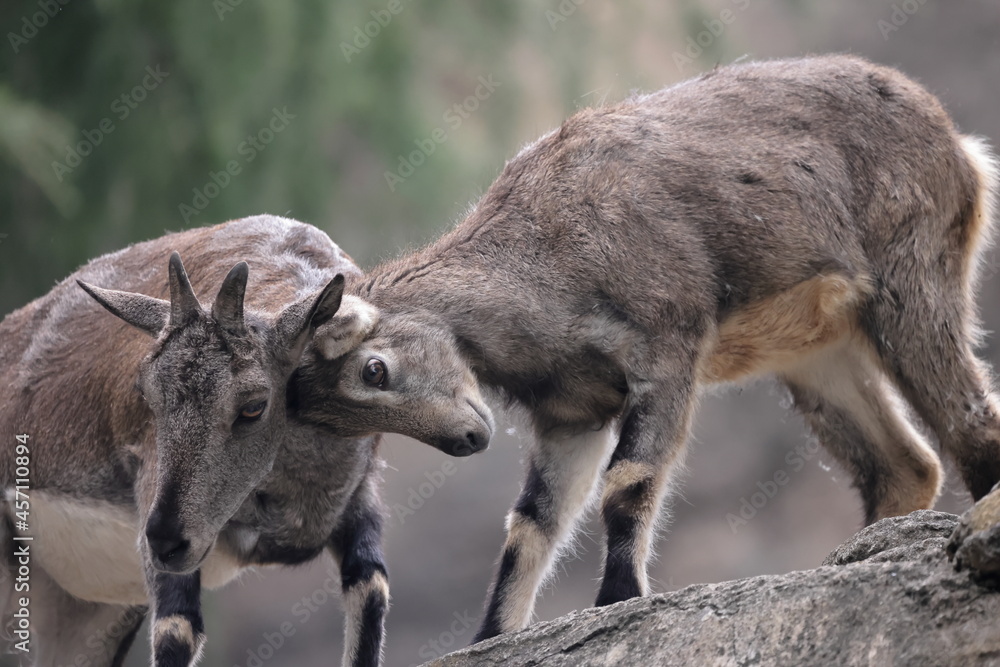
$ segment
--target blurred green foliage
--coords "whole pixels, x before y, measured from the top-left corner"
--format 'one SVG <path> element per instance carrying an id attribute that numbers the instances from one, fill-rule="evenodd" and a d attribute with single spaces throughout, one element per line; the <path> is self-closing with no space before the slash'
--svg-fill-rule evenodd
<path id="1" fill-rule="evenodd" d="M 517 147 L 555 125 L 576 107 L 622 98 L 631 88 L 663 84 L 662 75 L 650 80 L 635 66 L 629 24 L 662 25 L 668 33 L 676 13 L 701 16 L 690 2 L 668 12 L 627 1 L 615 9 L 628 19 L 621 29 L 601 29 L 571 0 L 541 5 L 525 0 L 510 3 L 392 0 L 358 3 L 305 0 L 294 3 L 269 3 L 258 0 L 177 0 L 173 2 L 88 0 L 30 0 L 0 5 L 4 43 L 0 48 L 0 201 L 4 250 L 0 254 L 0 311 L 5 313 L 38 296 L 89 258 L 163 233 L 263 212 L 287 215 L 322 227 L 363 265 L 429 239 L 448 226 L 486 186 Z M 448 110 L 473 96 L 483 77 L 499 83 L 492 93 L 459 116 Z M 276 111 L 288 121 L 279 134 L 267 128 Z M 386 173 L 404 174 L 417 161 L 423 162 L 406 179 L 389 184 Z M 429 140 L 440 127 L 444 142 Z"/>
<path id="2" fill-rule="evenodd" d="M 165 232 L 261 212 L 285 214 L 317 224 L 336 237 L 339 230 L 364 230 L 352 235 L 363 259 L 390 253 L 398 243 L 426 238 L 426 230 L 456 212 L 454 197 L 439 183 L 458 185 L 469 173 L 483 170 L 483 163 L 451 150 L 428 158 L 419 175 L 390 193 L 382 173 L 439 121 L 441 88 L 452 88 L 456 99 L 471 92 L 480 73 L 509 73 L 496 54 L 517 24 L 517 6 L 483 3 L 472 7 L 441 2 L 401 2 L 396 16 L 385 11 L 386 4 L 333 3 L 316 0 L 288 3 L 181 0 L 174 2 L 71 1 L 62 7 L 54 1 L 3 3 L 0 18 L 5 33 L 0 84 L 0 200 L 5 238 L 0 305 L 5 313 L 44 291 L 89 257 Z M 417 62 L 412 55 L 445 32 L 463 35 L 468 44 L 440 57 L 453 63 Z M 288 126 L 259 152 L 244 143 L 253 135 L 263 140 L 274 109 L 287 110 Z M 370 37 L 348 63 L 342 43 L 350 44 L 367 25 Z M 506 104 L 482 108 L 483 122 L 497 129 Z M 491 159 L 511 139 L 502 132 L 486 138 Z M 469 21 L 491 26 L 485 35 L 455 29 Z M 199 199 L 194 190 L 212 195 L 212 173 L 221 187 L 216 197 Z M 227 180 L 221 173 L 235 159 L 241 172 Z M 162 72 L 158 82 L 147 75 L 147 67 Z"/>
<path id="3" fill-rule="evenodd" d="M 320 226 L 364 266 L 434 237 L 455 220 L 497 174 L 505 159 L 577 108 L 623 97 L 634 87 L 656 87 L 678 76 L 663 55 L 646 70 L 635 62 L 649 46 L 636 40 L 629 26 L 642 25 L 666 35 L 676 31 L 676 15 L 701 16 L 692 1 L 670 8 L 629 1 L 610 9 L 625 18 L 610 29 L 600 22 L 608 6 L 577 6 L 583 0 L 460 3 L 446 0 L 376 0 L 367 4 L 310 0 L 284 4 L 254 0 L 178 0 L 171 2 L 96 0 L 21 0 L 0 4 L 0 201 L 0 312 L 6 313 L 47 291 L 52 284 L 92 257 L 163 233 L 264 212 L 287 215 Z M 484 78 L 498 83 L 486 100 L 471 99 Z M 405 174 L 415 161 L 423 162 L 405 179 L 388 184 L 387 173 Z M 288 123 L 275 135 L 268 126 L 277 111 Z M 448 112 L 468 99 L 475 102 L 475 111 Z"/>

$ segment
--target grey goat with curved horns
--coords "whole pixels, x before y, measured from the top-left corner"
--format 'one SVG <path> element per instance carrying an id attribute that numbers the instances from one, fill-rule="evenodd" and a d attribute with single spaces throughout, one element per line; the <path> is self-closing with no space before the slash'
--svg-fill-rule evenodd
<path id="1" fill-rule="evenodd" d="M 285 388 L 313 331 L 332 317 L 340 305 L 345 280 L 340 274 L 316 295 L 309 296 L 283 309 L 271 323 L 258 317 L 245 322 L 244 299 L 250 267 L 245 260 L 235 265 L 224 279 L 210 312 L 200 306 L 178 252 L 169 255 L 170 302 L 141 294 L 100 288 L 78 279 L 78 284 L 106 309 L 129 324 L 158 339 L 156 345 L 141 363 L 136 386 L 156 418 L 156 471 L 152 505 L 145 516 L 143 544 L 154 568 L 161 572 L 188 573 L 199 567 L 215 542 L 218 533 L 254 487 L 261 482 L 272 466 L 286 425 Z"/>
<path id="2" fill-rule="evenodd" d="M 368 304 L 367 327 L 351 349 L 333 348 L 325 372 L 317 365 L 299 412 L 349 433 L 394 429 L 432 442 L 418 411 L 407 407 L 436 384 L 473 376 L 526 410 L 536 435 L 520 497 L 507 516 L 507 538 L 477 640 L 525 627 L 532 615 L 536 592 L 579 517 L 604 482 L 599 507 L 607 536 L 605 565 L 596 603 L 601 606 L 648 593 L 647 562 L 659 508 L 682 457 L 697 397 L 704 387 L 773 373 L 785 384 L 819 440 L 855 479 L 868 522 L 934 505 L 942 476 L 938 458 L 902 406 L 905 399 L 935 434 L 975 499 L 984 496 L 1000 478 L 1000 403 L 991 388 L 988 371 L 973 353 L 977 338 L 975 295 L 980 251 L 990 231 L 997 165 L 982 141 L 960 134 L 935 97 L 900 73 L 850 56 L 832 56 L 725 66 L 673 87 L 604 108 L 582 110 L 513 158 L 467 217 L 455 229 L 427 247 L 377 267 L 347 290 Z"/>
<path id="3" fill-rule="evenodd" d="M 32 536 L 32 658 L 37 665 L 79 664 L 79 655 L 98 666 L 120 665 L 150 603 L 153 609 L 152 642 L 155 667 L 182 667 L 197 661 L 204 638 L 199 591 L 224 584 L 250 565 L 303 562 L 328 549 L 340 565 L 348 616 L 344 665 L 369 667 L 379 664 L 388 590 L 380 547 L 381 511 L 378 496 L 377 435 L 348 439 L 294 419 L 288 409 L 288 382 L 318 326 L 331 322 L 341 302 L 345 275 L 361 272 L 321 231 L 293 220 L 262 216 L 165 236 L 95 259 L 40 298 L 0 322 L 0 380 L 11 393 L 0 408 L 0 433 L 27 435 L 31 474 L 28 531 L 16 525 L 15 457 L 8 447 L 0 458 L 0 481 L 7 491 L 0 533 Z M 210 308 L 202 307 L 177 251 L 170 255 L 167 281 L 159 263 L 171 249 L 181 251 L 204 292 L 228 270 Z M 17 607 L 13 559 L 0 576 L 0 602 L 6 621 Z M 132 326 L 119 326 L 93 300 Z M 158 298 L 169 283 L 169 300 Z"/>

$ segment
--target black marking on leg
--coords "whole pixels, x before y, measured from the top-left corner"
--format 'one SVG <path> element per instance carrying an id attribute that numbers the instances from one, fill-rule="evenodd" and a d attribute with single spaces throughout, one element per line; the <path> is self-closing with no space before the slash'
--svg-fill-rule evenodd
<path id="1" fill-rule="evenodd" d="M 156 643 L 154 663 L 157 667 L 188 667 L 194 656 L 195 647 L 180 639 L 175 637 L 168 637 Z"/>
<path id="2" fill-rule="evenodd" d="M 357 512 L 346 519 L 344 523 L 333 537 L 333 550 L 341 556 L 340 568 L 342 587 L 345 591 L 361 582 L 369 580 L 378 571 L 388 580 L 388 574 L 384 562 L 381 543 L 382 519 L 378 512 Z"/>
<path id="3" fill-rule="evenodd" d="M 513 509 L 517 513 L 536 524 L 544 530 L 551 526 L 552 520 L 551 514 L 552 500 L 548 485 L 533 461 L 529 466 L 522 491 Z"/>
<path id="4" fill-rule="evenodd" d="M 623 506 L 615 502 L 619 494 L 615 495 L 602 509 L 602 517 L 606 528 L 608 544 L 605 568 L 600 589 L 594 606 L 604 606 L 643 595 L 635 567 L 637 540 L 637 533 L 642 527 L 638 519 Z M 622 491 L 629 492 L 643 483 L 638 483 Z"/>
<path id="5" fill-rule="evenodd" d="M 147 612 L 147 607 L 144 606 L 140 607 L 133 607 L 126 611 L 122 622 L 127 624 L 132 618 L 132 627 L 128 629 L 120 642 L 113 658 L 111 667 L 123 667 L 127 655 L 138 633 Z"/>
<path id="6" fill-rule="evenodd" d="M 155 618 L 164 619 L 175 615 L 184 617 L 191 625 L 193 631 L 198 635 L 204 634 L 204 625 L 201 612 L 200 601 L 200 569 L 191 574 L 185 575 L 177 575 L 166 573 L 157 573 L 155 581 L 156 593 L 155 598 Z"/>
<path id="7" fill-rule="evenodd" d="M 518 550 L 516 546 L 508 546 L 504 551 L 484 619 L 472 642 L 474 644 L 498 635 L 503 632 L 500 616 L 500 610 L 507 596 L 510 581 L 514 574 L 517 562 Z"/>
<path id="8" fill-rule="evenodd" d="M 633 461 L 642 459 L 638 454 L 641 440 L 644 412 L 641 406 L 635 406 L 630 410 L 621 424 L 619 438 L 608 464 L 607 470 L 611 470 L 620 460 L 628 460 Z"/>
<path id="9" fill-rule="evenodd" d="M 154 582 L 155 590 L 153 634 L 154 638 L 154 664 L 158 667 L 187 667 L 197 652 L 201 639 L 204 635 L 204 624 L 201 612 L 200 599 L 200 570 L 188 575 L 177 575 L 165 573 L 156 573 Z M 192 635 L 189 642 L 172 635 L 157 636 L 157 624 L 173 617 L 180 617 L 182 622 L 190 625 Z"/>
<path id="10" fill-rule="evenodd" d="M 388 602 L 379 590 L 369 595 L 365 603 L 361 614 L 359 635 L 352 667 L 378 667 L 383 637 L 383 620 L 387 612 Z"/>
<path id="11" fill-rule="evenodd" d="M 653 492 L 653 479 L 646 478 L 631 484 L 616 491 L 605 500 L 605 506 L 615 508 L 614 513 L 620 515 L 635 515 L 644 510 Z"/>

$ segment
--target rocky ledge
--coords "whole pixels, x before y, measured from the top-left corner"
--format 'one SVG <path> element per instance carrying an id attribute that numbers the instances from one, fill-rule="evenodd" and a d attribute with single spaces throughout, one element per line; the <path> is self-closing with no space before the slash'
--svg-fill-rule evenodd
<path id="1" fill-rule="evenodd" d="M 428 664 L 434 667 L 513 667 L 520 666 L 575 667 L 804 665 L 897 665 L 911 667 L 1000 665 L 1000 592 L 995 583 L 1000 566 L 1000 491 L 995 491 L 962 517 L 928 510 L 883 520 L 864 529 L 832 553 L 819 568 L 776 576 L 763 576 L 715 584 L 695 585 L 667 594 L 635 599 L 604 608 L 584 610 L 467 648 Z"/>

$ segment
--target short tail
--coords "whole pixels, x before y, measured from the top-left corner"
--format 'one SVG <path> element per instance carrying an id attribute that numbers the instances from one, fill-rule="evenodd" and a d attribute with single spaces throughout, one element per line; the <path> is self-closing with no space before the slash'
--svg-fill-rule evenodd
<path id="1" fill-rule="evenodd" d="M 979 281 L 980 268 L 984 251 L 992 242 L 998 203 L 997 191 L 1000 186 L 1000 163 L 985 140 L 979 136 L 964 135 L 959 138 L 961 150 L 975 176 L 974 195 L 970 207 L 963 209 L 964 247 L 963 286 L 966 297 L 965 302 L 974 305 Z M 966 321 L 973 325 L 970 338 L 977 343 L 983 338 L 975 313 L 969 313 Z"/>
<path id="2" fill-rule="evenodd" d="M 970 228 L 969 240 L 972 246 L 970 255 L 977 263 L 983 250 L 992 240 L 992 233 L 997 211 L 997 191 L 1000 179 L 1000 163 L 987 142 L 981 137 L 966 135 L 960 137 L 960 144 L 965 156 L 976 176 L 976 193 L 971 212 L 966 221 Z"/>

